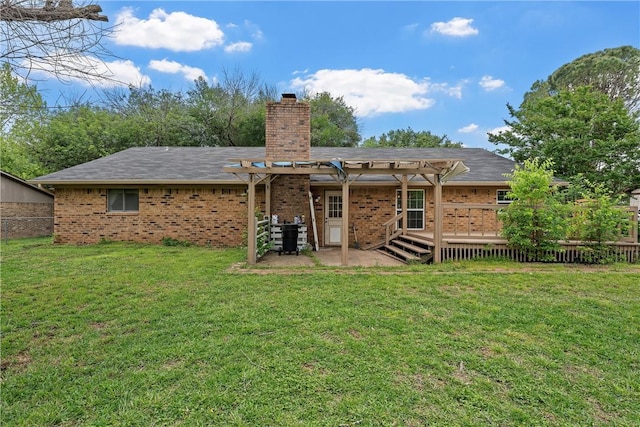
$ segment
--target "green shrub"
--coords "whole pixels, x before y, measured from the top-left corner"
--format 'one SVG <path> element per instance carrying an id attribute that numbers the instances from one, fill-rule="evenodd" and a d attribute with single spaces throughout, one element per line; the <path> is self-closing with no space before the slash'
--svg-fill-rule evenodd
<path id="1" fill-rule="evenodd" d="M 558 241 L 565 239 L 567 227 L 567 208 L 556 196 L 556 186 L 552 186 L 553 180 L 552 162 L 547 160 L 541 163 L 536 159 L 525 161 L 523 166 L 517 165 L 513 173 L 504 175 L 509 179 L 510 190 L 506 196 L 513 200 L 510 205 L 499 212 L 499 218 L 503 223 L 502 236 L 506 238 L 510 246 L 525 252 L 530 261 L 550 261 L 555 259 L 553 253 L 562 249 Z"/>
<path id="2" fill-rule="evenodd" d="M 593 184 L 585 179 L 575 186 L 580 187 L 581 199 L 575 201 L 572 207 L 572 214 L 570 219 L 569 236 L 584 243 L 583 252 L 585 262 L 592 263 L 610 263 L 617 261 L 617 256 L 609 243 L 617 241 L 624 237 L 630 228 L 630 218 L 625 206 L 620 205 L 621 198 L 615 196 L 601 184 Z"/>
<path id="3" fill-rule="evenodd" d="M 162 244 L 165 246 L 179 246 L 188 247 L 192 245 L 192 243 L 187 241 L 184 241 L 169 237 L 163 237 L 162 240 Z"/>

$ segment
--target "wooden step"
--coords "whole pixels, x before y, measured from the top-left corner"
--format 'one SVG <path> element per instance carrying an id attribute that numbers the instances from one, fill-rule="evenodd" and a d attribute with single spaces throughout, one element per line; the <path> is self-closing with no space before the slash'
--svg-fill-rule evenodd
<path id="1" fill-rule="evenodd" d="M 393 253 L 391 253 L 387 251 L 382 247 L 383 248 L 375 249 L 376 253 L 377 252 L 384 255 L 385 256 L 401 262 L 406 264 L 406 260 L 401 258 Z"/>
<path id="2" fill-rule="evenodd" d="M 431 252 L 429 249 L 423 247 L 417 246 L 402 240 L 398 239 L 391 241 L 395 245 L 400 246 L 404 249 L 406 249 L 419 255 L 423 255 L 428 254 Z"/>
<path id="3" fill-rule="evenodd" d="M 390 245 L 385 245 L 384 248 L 388 251 L 389 251 L 402 258 L 408 261 L 420 261 L 420 257 L 405 251 L 400 248 L 396 246 Z"/>
<path id="4" fill-rule="evenodd" d="M 418 237 L 411 235 L 402 235 L 397 237 L 400 239 L 407 240 L 419 245 L 431 247 L 435 244 L 433 242 L 420 237 Z"/>

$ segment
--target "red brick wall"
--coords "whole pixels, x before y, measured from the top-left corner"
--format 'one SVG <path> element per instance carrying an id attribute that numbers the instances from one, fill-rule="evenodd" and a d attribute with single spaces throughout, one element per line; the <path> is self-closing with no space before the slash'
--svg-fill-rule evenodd
<path id="1" fill-rule="evenodd" d="M 268 102 L 266 108 L 266 158 L 269 160 L 305 160 L 310 158 L 310 107 L 308 103 L 298 103 L 295 98 L 283 98 L 281 102 Z"/>
<path id="2" fill-rule="evenodd" d="M 90 189 L 60 188 L 56 190 L 55 219 L 54 234 L 58 243 L 97 243 L 100 239 L 160 243 L 164 236 L 201 245 L 220 247 L 238 246 L 245 243 L 247 219 L 247 199 L 245 186 L 209 187 L 179 187 L 165 188 L 157 187 L 141 188 L 139 195 L 139 211 L 135 213 L 117 213 L 107 212 L 107 188 Z M 362 187 L 352 186 L 350 191 L 349 241 L 351 246 L 355 242 L 353 224 L 357 229 L 359 243 L 364 246 L 379 242 L 384 238 L 383 223 L 395 217 L 396 187 Z M 308 201 L 308 187 L 302 176 L 280 176 L 272 187 L 272 212 L 280 216 L 281 221 L 293 221 L 294 215 L 304 215 L 312 236 L 311 218 Z M 469 189 L 445 187 L 443 191 L 443 201 L 454 203 L 481 203 L 495 205 L 496 188 Z M 469 222 L 467 211 L 458 211 L 456 220 L 452 211 L 445 211 L 444 232 L 453 232 L 455 220 L 460 231 L 471 222 L 473 231 L 478 231 L 482 224 L 486 230 L 492 229 L 486 212 L 484 219 L 479 217 L 481 211 L 473 211 Z M 331 188 L 314 187 L 313 193 L 321 199 L 314 204 L 320 246 L 324 245 L 324 191 Z M 433 193 L 431 188 L 425 188 L 426 210 L 426 231 L 433 231 Z M 264 191 L 258 187 L 256 206 L 264 213 Z"/>
<path id="3" fill-rule="evenodd" d="M 272 202 L 272 214 L 277 214 L 281 223 L 285 221 L 292 223 L 295 216 L 305 215 L 305 221 L 310 218 L 310 209 L 308 196 L 310 187 L 309 182 L 309 177 L 304 175 L 281 175 L 275 179 L 272 185 L 271 204 Z"/>
<path id="4" fill-rule="evenodd" d="M 358 240 L 361 246 L 365 246 L 379 242 L 384 239 L 384 229 L 383 224 L 396 216 L 395 208 L 396 198 L 396 188 L 392 187 L 372 187 L 368 188 L 356 187 L 351 187 L 350 192 L 349 221 L 350 226 L 349 235 L 349 244 L 352 245 L 355 241 L 353 226 L 355 224 L 358 236 Z"/>
<path id="5" fill-rule="evenodd" d="M 219 247 L 229 247 L 242 245 L 246 238 L 247 212 L 247 199 L 245 186 L 215 186 L 213 187 L 181 187 L 163 188 L 159 187 L 139 188 L 139 211 L 132 213 L 119 213 L 107 212 L 107 188 L 84 189 L 74 188 L 57 188 L 56 194 L 54 234 L 57 243 L 95 243 L 103 239 L 121 241 L 160 243 L 164 236 L 201 245 L 209 245 Z M 264 211 L 264 193 L 260 190 L 257 195 L 257 206 Z"/>

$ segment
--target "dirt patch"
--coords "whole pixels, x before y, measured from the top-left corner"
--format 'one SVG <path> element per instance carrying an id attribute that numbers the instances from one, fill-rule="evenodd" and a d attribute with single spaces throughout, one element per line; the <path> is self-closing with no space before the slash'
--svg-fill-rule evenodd
<path id="1" fill-rule="evenodd" d="M 25 369 L 32 363 L 32 359 L 30 355 L 25 352 L 21 352 L 14 356 L 4 356 L 2 361 L 0 364 L 0 370 L 4 371 L 10 368 L 15 369 L 21 371 Z"/>

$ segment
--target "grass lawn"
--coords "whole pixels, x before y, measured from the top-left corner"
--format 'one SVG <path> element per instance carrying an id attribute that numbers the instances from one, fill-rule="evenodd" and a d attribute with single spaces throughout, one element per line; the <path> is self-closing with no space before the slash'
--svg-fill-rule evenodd
<path id="1" fill-rule="evenodd" d="M 525 265 L 493 261 L 381 269 L 309 268 L 286 274 L 256 269 L 244 273 L 228 268 L 245 259 L 245 251 L 110 243 L 88 246 L 52 245 L 48 239 L 26 239 L 2 244 L 1 287 L 1 378 L 2 424 L 27 426 L 72 425 L 112 426 L 193 425 L 288 426 L 549 425 L 640 425 L 640 265 L 582 268 L 551 265 Z"/>

